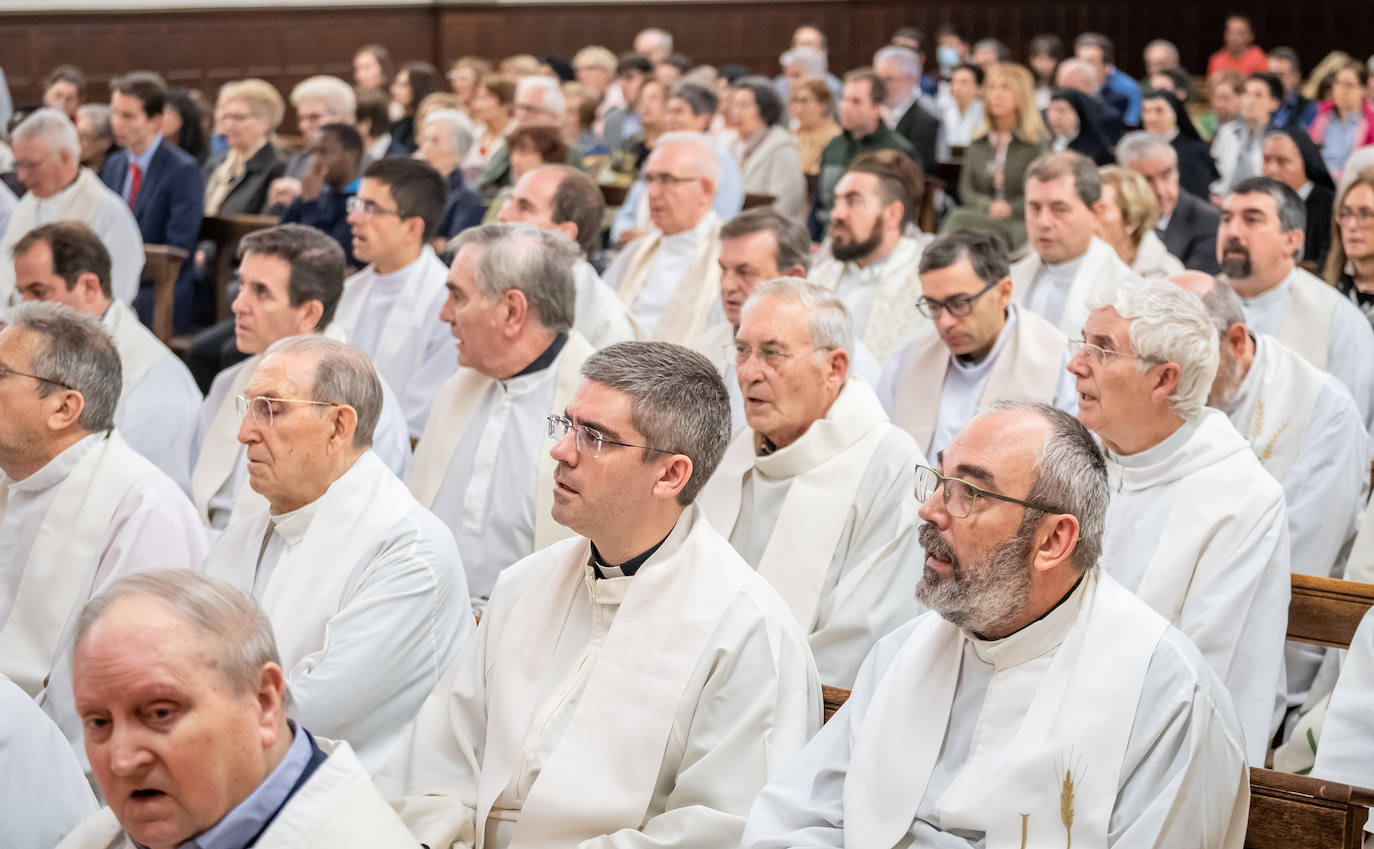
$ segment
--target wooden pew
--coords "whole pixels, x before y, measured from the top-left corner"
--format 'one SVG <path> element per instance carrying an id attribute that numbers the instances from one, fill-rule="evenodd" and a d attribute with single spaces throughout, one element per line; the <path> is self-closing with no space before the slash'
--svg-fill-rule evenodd
<path id="1" fill-rule="evenodd" d="M 769 206 L 773 204 L 776 199 L 773 195 L 761 193 L 747 193 L 743 202 L 743 209 L 749 209 L 762 206 Z"/>
<path id="2" fill-rule="evenodd" d="M 213 242 L 216 246 L 215 270 L 216 302 L 216 321 L 229 317 L 228 289 L 232 279 L 240 240 L 250 233 L 277 225 L 278 218 L 268 215 L 226 215 L 222 216 L 204 216 L 199 238 Z"/>
<path id="3" fill-rule="evenodd" d="M 181 266 L 188 254 L 185 249 L 164 245 L 144 245 L 145 260 L 142 277 L 153 279 L 154 293 L 152 331 L 164 345 L 172 346 L 175 287 Z"/>
<path id="4" fill-rule="evenodd" d="M 920 208 L 917 215 L 917 226 L 923 233 L 935 234 L 938 223 L 938 211 L 936 207 L 936 199 L 939 192 L 946 189 L 947 185 L 942 179 L 932 176 L 926 176 L 924 180 L 924 188 Z"/>
<path id="5" fill-rule="evenodd" d="M 824 706 L 824 720 L 829 721 L 837 710 L 842 706 L 849 696 L 851 691 L 841 688 L 823 685 L 822 691 Z"/>
<path id="6" fill-rule="evenodd" d="M 622 205 L 628 193 L 629 189 L 629 185 L 616 185 L 601 183 L 599 186 L 604 200 L 607 207 L 618 207 Z"/>
<path id="7" fill-rule="evenodd" d="M 1294 573 L 1291 577 L 1291 594 L 1287 633 L 1287 638 L 1297 642 L 1341 648 L 1348 648 L 1358 625 L 1368 609 L 1374 605 L 1374 585 Z"/>

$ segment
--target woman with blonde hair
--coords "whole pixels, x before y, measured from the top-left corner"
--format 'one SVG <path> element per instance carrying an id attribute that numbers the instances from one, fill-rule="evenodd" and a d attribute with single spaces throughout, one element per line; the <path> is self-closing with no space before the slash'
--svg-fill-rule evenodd
<path id="1" fill-rule="evenodd" d="M 1184 271 L 1181 261 L 1171 255 L 1154 230 L 1159 218 L 1157 201 L 1147 182 L 1136 172 L 1114 165 L 1098 168 L 1102 183 L 1101 205 L 1097 213 L 1096 234 L 1113 248 L 1121 259 L 1142 277 L 1166 277 Z"/>
<path id="2" fill-rule="evenodd" d="M 282 121 L 286 106 L 281 96 L 272 85 L 263 80 L 250 78 L 225 84 L 220 90 L 214 112 L 216 131 L 225 137 L 229 149 L 210 158 L 204 168 L 205 183 L 204 210 L 205 215 L 244 214 L 260 214 L 266 210 L 268 189 L 272 181 L 284 175 L 286 155 L 273 145 L 270 138 Z"/>
<path id="3" fill-rule="evenodd" d="M 986 74 L 984 89 L 984 122 L 966 151 L 960 174 L 958 189 L 960 203 L 946 221 L 942 231 L 965 229 L 999 234 L 1014 250 L 1026 242 L 1023 204 L 1025 173 L 1032 161 L 1049 149 L 1050 137 L 1036 106 L 1034 80 L 1030 70 L 1016 64 L 1004 63 L 993 66 Z"/>
<path id="4" fill-rule="evenodd" d="M 831 115 L 833 98 L 828 86 L 824 80 L 818 77 L 806 77 L 799 82 L 789 94 L 789 113 L 794 126 L 793 133 L 796 137 L 802 153 L 802 170 L 810 178 L 819 174 L 821 154 L 828 143 L 842 131 Z"/>
<path id="5" fill-rule="evenodd" d="M 1367 318 L 1374 324 L 1374 168 L 1367 168 L 1343 185 L 1332 212 L 1332 238 L 1324 272 L 1324 278 L 1360 308 Z"/>

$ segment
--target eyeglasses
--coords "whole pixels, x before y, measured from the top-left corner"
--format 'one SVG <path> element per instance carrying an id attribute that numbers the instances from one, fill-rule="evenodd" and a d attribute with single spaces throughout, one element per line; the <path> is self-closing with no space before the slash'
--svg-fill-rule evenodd
<path id="1" fill-rule="evenodd" d="M 671 174 L 661 173 L 649 173 L 644 175 L 643 179 L 647 187 L 652 187 L 656 185 L 667 187 L 674 185 L 693 182 L 700 178 L 695 177 L 677 176 Z"/>
<path id="2" fill-rule="evenodd" d="M 1359 208 L 1341 207 L 1337 213 L 1336 217 L 1338 222 L 1343 223 L 1348 220 L 1356 221 L 1360 226 L 1367 226 L 1374 222 L 1374 209 L 1367 208 Z"/>
<path id="3" fill-rule="evenodd" d="M 557 442 L 561 441 L 572 430 L 575 434 L 575 444 L 579 453 L 595 458 L 600 458 L 603 445 L 608 444 L 645 450 L 668 454 L 676 453 L 646 446 L 627 443 L 609 439 L 596 430 L 584 425 L 574 425 L 566 416 L 550 415 L 547 419 L 547 436 Z"/>
<path id="4" fill-rule="evenodd" d="M 1084 353 L 1086 359 L 1095 365 L 1100 365 L 1113 358 L 1127 358 L 1147 362 L 1155 362 L 1148 358 L 1141 357 L 1132 353 L 1127 353 L 1110 350 L 1079 338 L 1069 340 L 1069 352 L 1071 358 L 1077 356 L 1080 351 Z"/>
<path id="5" fill-rule="evenodd" d="M 1061 512 L 1051 507 L 985 490 L 961 479 L 942 476 L 935 469 L 918 464 L 915 468 L 916 479 L 915 496 L 924 505 L 942 486 L 946 512 L 957 519 L 969 517 L 977 497 L 984 497 L 1018 505 L 1048 513 Z"/>
<path id="6" fill-rule="evenodd" d="M 331 407 L 342 405 L 337 402 L 327 402 L 304 399 L 292 399 L 263 396 L 248 397 L 243 395 L 238 395 L 235 400 L 240 420 L 247 414 L 251 413 L 254 423 L 259 427 L 269 428 L 273 426 L 275 414 L 279 414 L 284 411 L 275 408 L 282 404 L 301 404 Z"/>
<path id="7" fill-rule="evenodd" d="M 355 195 L 348 198 L 345 203 L 345 209 L 348 214 L 360 214 L 368 218 L 378 215 L 392 215 L 402 218 L 406 217 L 401 214 L 399 210 L 392 210 L 386 209 L 372 201 L 363 199 Z"/>
<path id="8" fill-rule="evenodd" d="M 54 379 L 17 371 L 1 364 L 0 365 L 0 382 L 11 376 L 27 377 L 43 383 L 53 384 L 69 390 L 76 391 L 74 387 L 64 382 Z"/>
<path id="9" fill-rule="evenodd" d="M 972 295 L 962 294 L 954 295 L 942 301 L 926 297 L 917 298 L 916 307 L 921 314 L 932 319 L 938 319 L 942 312 L 948 311 L 952 317 L 961 318 L 970 315 L 975 301 L 996 286 L 998 281 L 987 284 L 982 290 Z"/>
<path id="10" fill-rule="evenodd" d="M 514 112 L 520 114 L 547 115 L 552 115 L 557 114 L 552 110 L 544 107 L 531 105 L 527 104 L 515 103 L 513 107 Z"/>
<path id="11" fill-rule="evenodd" d="M 737 370 L 743 367 L 752 357 L 757 356 L 763 365 L 773 371 L 779 371 L 790 362 L 808 351 L 825 350 L 829 349 L 809 347 L 794 351 L 787 351 L 772 345 L 763 345 L 756 349 L 745 343 L 736 343 L 725 347 L 727 356 L 733 354 Z"/>

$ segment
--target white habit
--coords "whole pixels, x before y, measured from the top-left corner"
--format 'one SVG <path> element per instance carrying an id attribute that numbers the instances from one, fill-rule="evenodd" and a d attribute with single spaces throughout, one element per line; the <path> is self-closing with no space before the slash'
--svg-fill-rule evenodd
<path id="1" fill-rule="evenodd" d="M 600 276 L 592 265 L 584 259 L 579 259 L 574 266 L 575 302 L 573 329 L 579 332 L 596 350 L 621 341 L 631 341 L 639 336 L 626 305 L 621 302 L 616 293 Z"/>
<path id="2" fill-rule="evenodd" d="M 644 336 L 656 340 L 688 345 L 707 328 L 712 310 L 719 302 L 719 233 L 721 222 L 714 212 L 708 212 L 693 228 L 668 236 L 656 229 L 626 245 L 607 268 L 605 281 L 618 294 Z"/>
<path id="3" fill-rule="evenodd" d="M 923 334 L 933 332 L 933 324 L 914 307 L 921 293 L 917 270 L 923 251 L 923 244 L 904 235 L 890 254 L 864 267 L 852 261 L 842 263 L 831 256 L 819 261 L 808 275 L 809 281 L 835 292 L 850 313 L 856 338 L 868 348 L 880 363 L 884 363 L 909 343 Z"/>
<path id="4" fill-rule="evenodd" d="M 378 769 L 474 626 L 462 566 L 448 528 L 415 501 L 401 481 L 369 450 L 317 500 L 288 514 L 272 515 L 266 505 L 230 525 L 206 557 L 205 572 L 255 596 L 271 619 L 293 703 L 292 717 L 327 736 L 349 741 L 369 771 Z"/>
<path id="5" fill-rule="evenodd" d="M 16 284 L 12 259 L 12 247 L 27 233 L 40 226 L 62 220 L 72 220 L 87 225 L 100 239 L 111 256 L 111 286 L 114 299 L 130 304 L 138 292 L 144 257 L 141 231 L 129 206 L 119 194 L 108 189 L 95 173 L 82 167 L 72 183 L 49 198 L 39 199 L 31 192 L 22 197 L 11 213 L 8 225 L 0 243 L 0 316 L 15 295 Z"/>
<path id="6" fill-rule="evenodd" d="M 501 570 L 573 532 L 552 520 L 554 461 L 551 456 L 546 421 L 551 412 L 561 416 L 580 381 L 580 366 L 593 352 L 592 346 L 575 331 L 566 336 L 554 360 L 533 371 L 498 381 L 469 368 L 460 369 L 440 390 L 416 453 L 409 484 L 414 496 L 448 526 L 457 542 L 475 609 L 483 609 Z"/>
<path id="7" fill-rule="evenodd" d="M 0 675 L 0 748 L 0 818 L 6 849 L 50 849 L 96 810 L 98 806 L 70 744 L 29 695 Z"/>
<path id="8" fill-rule="evenodd" d="M 210 527 L 222 530 L 230 521 L 267 504 L 266 500 L 248 485 L 246 447 L 236 439 L 242 424 L 235 398 L 243 393 L 261 356 L 256 355 L 220 372 L 215 378 L 200 410 L 190 440 L 189 452 L 191 460 L 190 489 L 192 501 L 203 522 Z M 385 378 L 379 375 L 383 390 L 383 407 L 373 438 L 372 449 L 398 477 L 404 478 L 411 465 L 411 450 L 408 424 L 395 393 Z M 323 335 L 343 341 L 336 325 L 331 325 Z"/>
<path id="9" fill-rule="evenodd" d="M 1158 445 L 1127 457 L 1106 452 L 1111 494 L 1101 560 L 1109 574 L 1173 623 L 1196 644 L 1230 692 L 1245 735 L 1246 751 L 1252 765 L 1262 765 L 1286 690 L 1283 661 L 1290 589 L 1289 546 L 1286 511 L 1281 487 L 1265 469 L 1223 413 L 1208 408 Z"/>
<path id="10" fill-rule="evenodd" d="M 1353 639 L 1327 709 L 1315 761 L 1310 774 L 1315 778 L 1330 780 L 1366 788 L 1374 787 L 1374 608 L 1363 617 Z M 1366 830 L 1374 834 L 1374 823 L 1366 823 Z"/>
<path id="11" fill-rule="evenodd" d="M 1067 337 L 1049 322 L 1012 304 L 1008 307 L 1006 323 L 988 354 L 976 364 L 952 355 L 938 333 L 930 333 L 912 343 L 887 364 L 877 390 L 879 399 L 896 424 L 912 435 L 927 457 L 937 457 L 958 431 L 974 417 L 981 405 L 1000 400 L 1038 402 L 1052 405 L 1072 415 L 1077 413 L 1076 379 L 1065 370 L 1070 356 Z"/>
<path id="12" fill-rule="evenodd" d="M 1237 722 L 1223 687 L 1187 639 L 1123 588 L 1094 569 L 1065 600 L 1040 619 L 1001 640 L 982 640 L 929 612 L 881 640 L 867 659 L 849 700 L 788 767 L 785 776 L 764 789 L 751 812 L 742 845 L 748 849 L 815 847 L 1006 849 L 1073 846 L 1241 849 L 1248 815 L 1249 780 Z"/>
<path id="13" fill-rule="evenodd" d="M 737 845 L 749 804 L 820 725 L 820 684 L 801 630 L 775 591 L 746 565 L 693 505 L 684 512 L 673 531 L 632 576 L 613 568 L 596 578 L 587 538 L 564 540 L 503 571 L 479 629 L 429 700 L 411 732 L 377 781 L 419 839 L 435 849 L 457 846 L 628 849 L 670 846 L 687 849 Z"/>
<path id="14" fill-rule="evenodd" d="M 185 364 L 139 321 L 133 310 L 120 301 L 114 301 L 101 319 L 119 354 L 122 368 L 122 390 L 115 416 L 116 427 L 130 447 L 149 459 L 185 491 L 190 489 L 190 443 L 203 398 L 195 381 Z"/>
<path id="15" fill-rule="evenodd" d="M 1045 264 L 1034 250 L 1011 265 L 1010 274 L 1013 281 L 1013 299 L 1027 311 L 1040 316 L 1056 326 L 1070 338 L 1080 338 L 1089 310 L 1087 304 L 1092 295 L 1125 282 L 1132 282 L 1140 279 L 1133 270 L 1122 262 L 1114 250 L 1105 242 L 1094 235 L 1085 254 L 1057 265 Z"/>
<path id="16" fill-rule="evenodd" d="M 411 438 L 419 438 L 438 387 L 458 369 L 457 356 L 449 325 L 438 317 L 448 293 L 444 285 L 449 270 L 428 245 L 414 262 L 390 274 L 378 274 L 372 264 L 346 279 L 334 321 L 347 335 L 349 342 L 369 354 L 379 374 L 395 389 L 406 418 Z"/>
<path id="17" fill-rule="evenodd" d="M 1331 286 L 1303 269 L 1295 267 L 1285 279 L 1269 290 L 1253 298 L 1243 299 L 1247 325 L 1252 332 L 1274 336 L 1319 368 L 1330 373 L 1349 389 L 1362 415 L 1367 431 L 1374 431 L 1374 331 L 1359 309 Z"/>
<path id="18" fill-rule="evenodd" d="M 914 465 L 927 462 L 910 437 L 889 421 L 870 386 L 851 376 L 823 418 L 813 422 L 799 440 L 773 451 L 762 435 L 746 428 L 735 437 L 713 476 L 697 498 L 703 512 L 748 563 L 778 591 L 806 632 L 823 684 L 851 687 L 860 663 L 879 638 L 922 611 L 913 594 L 923 567 L 923 560 L 878 559 L 873 556 L 915 522 L 918 505 L 912 494 Z"/>

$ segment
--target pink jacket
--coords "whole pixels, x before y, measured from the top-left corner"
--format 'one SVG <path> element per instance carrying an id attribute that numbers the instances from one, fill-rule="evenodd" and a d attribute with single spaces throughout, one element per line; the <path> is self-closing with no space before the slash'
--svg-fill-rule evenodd
<path id="1" fill-rule="evenodd" d="M 1362 118 L 1357 128 L 1354 145 L 1356 148 L 1374 143 L 1374 108 L 1367 100 L 1361 99 Z M 1334 101 L 1329 99 L 1319 103 L 1317 115 L 1310 126 L 1309 133 L 1314 142 L 1320 145 L 1335 108 Z"/>

